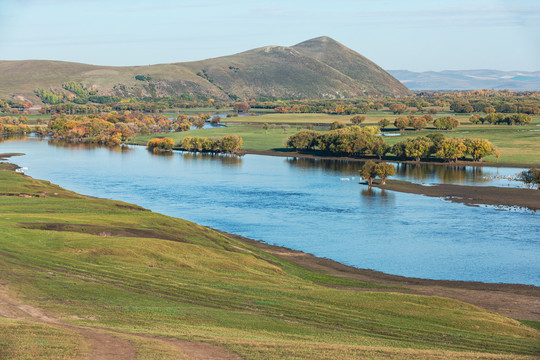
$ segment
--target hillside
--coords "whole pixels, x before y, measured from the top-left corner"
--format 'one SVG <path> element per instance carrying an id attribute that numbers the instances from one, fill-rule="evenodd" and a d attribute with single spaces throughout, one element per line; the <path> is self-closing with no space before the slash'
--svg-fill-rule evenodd
<path id="1" fill-rule="evenodd" d="M 469 90 L 492 89 L 509 89 L 515 91 L 540 91 L 540 71 L 533 72 L 517 71 L 477 70 L 436 71 L 420 72 L 415 72 L 404 70 L 389 70 L 388 72 L 394 76 L 411 90 Z"/>
<path id="2" fill-rule="evenodd" d="M 403 285 L 391 289 L 325 274 L 294 263 L 295 255 L 288 261 L 248 242 L 186 221 L 157 214 L 131 204 L 82 196 L 48 183 L 8 171 L 0 171 L 3 186 L 0 198 L 0 330 L 0 359 L 50 359 L 101 358 L 99 354 L 121 353 L 116 359 L 208 359 L 289 359 L 293 358 L 328 359 L 410 359 L 441 358 L 516 359 L 539 353 L 540 332 L 507 317 L 455 300 L 384 291 L 403 291 Z"/>
<path id="3" fill-rule="evenodd" d="M 386 95 L 401 96 L 409 94 L 409 89 L 371 61 L 341 44 L 327 37 L 320 37 L 290 47 L 268 46 L 233 55 L 193 62 L 123 67 L 101 66 L 46 60 L 0 61 L 0 98 L 11 98 L 22 97 L 34 102 L 39 101 L 34 92 L 37 88 L 52 89 L 61 89 L 62 83 L 70 81 L 82 82 L 87 88 L 97 90 L 99 95 L 138 96 L 178 96 L 186 94 L 223 99 L 232 97 L 247 98 L 270 96 L 285 98 L 337 98 L 364 95 Z M 149 80 L 135 80 L 136 75 L 150 76 Z"/>

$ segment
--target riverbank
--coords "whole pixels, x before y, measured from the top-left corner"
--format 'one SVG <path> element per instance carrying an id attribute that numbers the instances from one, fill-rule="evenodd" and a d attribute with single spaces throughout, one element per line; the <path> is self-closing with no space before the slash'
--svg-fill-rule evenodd
<path id="1" fill-rule="evenodd" d="M 431 197 L 439 197 L 453 202 L 460 203 L 471 206 L 486 205 L 527 208 L 535 211 L 540 209 L 540 190 L 520 188 L 510 188 L 487 186 L 473 186 L 446 184 L 435 184 L 426 186 L 405 181 L 395 180 L 387 180 L 385 185 L 381 185 L 379 181 L 374 181 L 373 186 L 387 190 L 423 195 Z"/>
<path id="2" fill-rule="evenodd" d="M 273 255 L 310 270 L 348 280 L 369 283 L 389 288 L 363 288 L 351 286 L 329 285 L 322 285 L 338 289 L 361 291 L 390 292 L 446 297 L 469 303 L 517 319 L 529 320 L 540 322 L 540 287 L 518 284 L 489 283 L 465 281 L 436 280 L 415 278 L 393 275 L 369 269 L 361 269 L 345 265 L 329 259 L 316 257 L 310 254 L 283 247 L 267 244 L 233 234 L 225 233 L 244 243 L 258 248 Z"/>
<path id="3" fill-rule="evenodd" d="M 343 161 L 364 162 L 370 160 L 377 162 L 382 161 L 409 164 L 414 165 L 418 164 L 419 165 L 425 164 L 441 166 L 463 166 L 480 167 L 487 166 L 494 167 L 529 168 L 540 168 L 540 163 L 518 163 L 490 162 L 458 161 L 453 163 L 438 161 L 412 161 L 402 160 L 395 158 L 390 158 L 382 160 L 373 157 L 359 158 L 342 156 L 328 155 L 323 155 L 319 153 L 307 153 L 290 150 L 267 150 L 263 151 L 245 150 L 245 154 L 264 155 L 269 156 L 302 158 L 311 159 L 334 160 Z"/>
<path id="4" fill-rule="evenodd" d="M 380 275 L 380 285 L 351 279 L 366 271 L 342 270 L 343 265 L 299 254 L 283 248 L 264 249 L 265 245 L 218 232 L 187 221 L 144 210 L 138 206 L 117 201 L 86 197 L 43 181 L 9 171 L 0 171 L 1 194 L 0 241 L 0 329 L 8 336 L 0 337 L 0 357 L 7 359 L 30 358 L 56 358 L 62 352 L 72 358 L 107 352 L 117 359 L 132 359 L 125 352 L 146 358 L 185 358 L 189 349 L 200 349 L 198 358 L 217 357 L 231 359 L 276 359 L 307 358 L 318 360 L 332 358 L 347 359 L 506 358 L 529 358 L 539 352 L 540 332 L 505 316 L 441 296 L 419 296 L 421 289 L 412 289 L 415 279 L 390 283 L 392 276 Z M 472 287 L 488 298 L 497 296 L 497 291 L 487 292 L 480 287 L 487 285 L 466 283 L 456 289 Z M 534 287 L 516 286 L 514 290 L 535 299 Z M 111 342 L 123 345 L 115 350 L 104 345 Z M 506 297 L 507 301 L 521 302 L 522 297 Z M 518 309 L 513 313 L 521 319 L 527 316 Z M 453 288 L 435 281 L 433 287 Z M 506 291 L 499 291 L 499 296 L 511 296 Z"/>
<path id="5" fill-rule="evenodd" d="M 503 284 L 463 281 L 433 280 L 398 276 L 368 269 L 362 269 L 345 265 L 329 259 L 316 257 L 310 254 L 245 238 L 241 236 L 216 230 L 222 234 L 307 270 L 317 273 L 356 283 L 362 283 L 367 286 L 355 286 L 354 284 L 318 283 L 323 286 L 339 289 L 359 291 L 394 292 L 422 295 L 447 297 L 465 302 L 518 319 L 540 321 L 540 287 L 517 284 Z M 540 191 L 535 190 L 486 187 L 472 187 L 452 185 L 430 186 L 423 186 L 402 181 L 388 180 L 387 185 L 379 187 L 389 190 L 444 197 L 460 202 L 473 201 L 470 197 L 476 195 L 479 190 L 481 195 L 489 196 L 488 200 L 495 201 L 499 198 L 505 200 L 517 199 L 518 202 L 539 201 Z M 146 231 L 129 231 L 125 228 L 96 226 L 87 225 L 84 231 L 95 235 L 104 232 L 112 236 L 143 236 L 153 233 Z M 77 226 L 63 226 L 56 224 L 39 228 L 54 231 L 80 231 Z M 15 164 L 3 163 L 0 169 L 9 170 L 17 168 Z M 158 237 L 169 241 L 175 237 L 154 234 L 150 237 Z M 0 154 L 0 158 L 6 159 L 12 156 L 23 155 L 19 154 Z M 453 194 L 459 194 L 467 199 L 453 198 Z M 36 196 L 42 196 L 42 189 Z"/>

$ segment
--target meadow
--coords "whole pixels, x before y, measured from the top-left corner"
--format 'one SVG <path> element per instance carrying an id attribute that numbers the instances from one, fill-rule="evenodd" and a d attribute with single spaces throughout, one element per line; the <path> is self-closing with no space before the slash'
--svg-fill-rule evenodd
<path id="1" fill-rule="evenodd" d="M 348 280 L 307 269 L 222 233 L 183 220 L 154 213 L 131 204 L 82 196 L 46 182 L 5 170 L 0 172 L 2 191 L 0 198 L 0 322 L 4 334 L 0 339 L 0 359 L 67 359 L 92 353 L 99 344 L 98 338 L 111 337 L 130 346 L 139 359 L 189 358 L 189 347 L 178 345 L 181 340 L 217 345 L 232 356 L 248 359 L 356 359 L 475 358 L 480 359 L 533 358 L 540 350 L 540 332 L 515 320 L 465 303 L 445 298 L 396 293 L 375 284 Z"/>
<path id="2" fill-rule="evenodd" d="M 185 136 L 202 136 L 209 137 L 229 135 L 235 134 L 241 136 L 244 141 L 243 149 L 249 152 L 289 151 L 285 145 L 288 137 L 302 129 L 313 128 L 320 131 L 327 131 L 329 124 L 335 121 L 339 121 L 349 124 L 352 116 L 319 114 L 282 114 L 271 113 L 263 115 L 242 117 L 234 117 L 223 119 L 230 126 L 212 129 L 191 130 L 186 132 L 170 133 L 166 134 L 179 144 Z M 484 159 L 484 163 L 520 166 L 538 166 L 540 162 L 540 147 L 539 134 L 540 116 L 534 116 L 532 124 L 524 126 L 490 125 L 481 125 L 473 124 L 468 121 L 470 116 L 461 115 L 456 117 L 460 120 L 461 124 L 457 129 L 445 131 L 435 129 L 432 124 L 420 131 L 408 130 L 401 132 L 392 125 L 383 130 L 384 134 L 396 135 L 400 136 L 385 136 L 385 142 L 391 145 L 406 138 L 422 136 L 432 133 L 439 132 L 448 137 L 467 138 L 485 138 L 492 142 L 501 154 L 500 160 L 491 155 Z M 362 126 L 376 126 L 378 121 L 383 118 L 387 118 L 392 122 L 397 117 L 389 112 L 380 111 L 368 113 Z M 142 145 L 157 135 L 138 135 L 130 143 Z M 264 124 L 268 124 L 269 129 L 265 130 Z"/>

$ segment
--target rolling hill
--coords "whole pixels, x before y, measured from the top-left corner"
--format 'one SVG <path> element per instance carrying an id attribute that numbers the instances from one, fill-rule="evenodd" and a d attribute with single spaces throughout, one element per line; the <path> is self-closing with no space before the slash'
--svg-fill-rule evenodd
<path id="1" fill-rule="evenodd" d="M 411 90 L 469 90 L 492 89 L 508 89 L 516 91 L 540 91 L 540 71 L 533 72 L 517 71 L 477 70 L 449 70 L 437 72 L 433 71 L 423 72 L 415 72 L 404 70 L 389 70 L 388 72 L 397 78 Z"/>
<path id="2" fill-rule="evenodd" d="M 303 42 L 291 47 L 277 46 L 267 46 L 233 55 L 193 62 L 123 67 L 102 66 L 46 60 L 0 61 L 0 98 L 25 98 L 35 103 L 39 101 L 34 92 L 37 88 L 52 89 L 61 89 L 62 83 L 69 81 L 81 82 L 89 89 L 97 90 L 99 95 L 136 96 L 179 96 L 184 94 L 197 95 L 219 99 L 240 98 L 252 98 L 266 96 L 285 98 L 338 98 L 365 95 L 384 95 L 403 96 L 409 94 L 409 89 L 381 68 L 361 55 L 328 37 L 320 37 Z M 143 75 L 151 79 L 137 80 L 136 75 Z"/>

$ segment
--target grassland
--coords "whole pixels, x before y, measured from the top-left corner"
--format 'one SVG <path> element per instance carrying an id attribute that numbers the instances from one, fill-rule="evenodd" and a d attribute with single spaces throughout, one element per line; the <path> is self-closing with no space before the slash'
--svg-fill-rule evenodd
<path id="1" fill-rule="evenodd" d="M 160 215 L 126 203 L 85 197 L 65 190 L 46 182 L 32 179 L 10 171 L 0 171 L 2 193 L 0 199 L 0 295 L 10 301 L 0 301 L 0 329 L 10 335 L 0 337 L 0 357 L 11 359 L 32 358 L 70 358 L 77 354 L 91 353 L 97 336 L 120 338 L 133 348 L 138 358 L 187 358 L 187 350 L 170 341 L 177 339 L 214 344 L 246 359 L 309 358 L 313 359 L 400 358 L 516 358 L 535 355 L 539 352 L 540 332 L 501 315 L 450 299 L 384 292 L 336 290 L 327 285 L 370 289 L 376 285 L 338 278 L 306 269 L 228 236 L 183 220 Z M 17 304 L 18 309 L 34 309 L 19 316 L 6 310 L 6 304 Z"/>
<path id="2" fill-rule="evenodd" d="M 242 137 L 244 141 L 244 149 L 249 152 L 289 151 L 284 147 L 288 137 L 301 129 L 305 129 L 311 126 L 316 126 L 320 130 L 326 131 L 327 125 L 337 120 L 349 123 L 350 116 L 344 116 L 320 114 L 274 114 L 276 113 L 250 117 L 236 117 L 223 120 L 233 124 L 227 127 L 213 129 L 195 130 L 179 133 L 172 133 L 166 134 L 179 143 L 186 136 L 206 136 L 210 137 L 236 134 Z M 484 158 L 486 163 L 495 165 L 500 164 L 519 166 L 540 166 L 540 134 L 539 129 L 540 117 L 534 117 L 532 125 L 522 126 L 484 125 L 475 125 L 468 122 L 468 116 L 460 116 L 460 120 L 462 125 L 455 130 L 447 131 L 438 131 L 431 126 L 421 131 L 413 131 L 409 130 L 402 132 L 400 136 L 391 136 L 385 137 L 385 141 L 391 145 L 406 138 L 421 136 L 436 132 L 440 132 L 449 137 L 468 138 L 485 138 L 492 142 L 501 153 L 500 160 L 492 156 Z M 379 120 L 385 117 L 392 120 L 396 117 L 386 112 L 374 112 L 367 114 L 367 120 L 362 125 L 376 125 Z M 143 145 L 155 135 L 136 136 L 130 143 Z M 398 130 L 392 126 L 385 130 L 385 134 L 399 134 Z M 265 131 L 263 125 L 265 123 L 275 127 Z M 282 129 L 282 125 L 287 125 L 286 129 Z"/>

